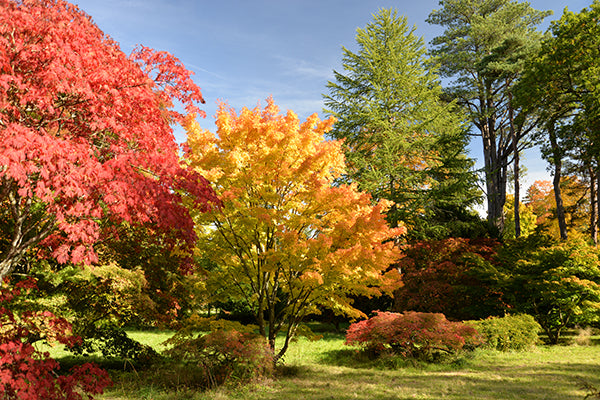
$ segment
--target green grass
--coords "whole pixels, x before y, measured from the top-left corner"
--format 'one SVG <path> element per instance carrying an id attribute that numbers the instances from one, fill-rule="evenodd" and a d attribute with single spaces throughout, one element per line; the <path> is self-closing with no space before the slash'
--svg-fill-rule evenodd
<path id="1" fill-rule="evenodd" d="M 139 330 L 128 330 L 127 332 L 128 336 L 137 341 L 144 344 L 152 346 L 155 350 L 159 352 L 165 350 L 166 348 L 163 343 L 173 335 L 173 332 L 169 331 L 151 330 L 137 331 Z"/>
<path id="2" fill-rule="evenodd" d="M 582 399 L 587 392 L 580 390 L 579 378 L 596 385 L 600 385 L 600 347 L 541 347 L 533 351 L 521 353 L 502 353 L 487 351 L 478 351 L 460 367 L 455 365 L 406 367 L 395 370 L 384 370 L 375 367 L 353 368 L 319 362 L 317 348 L 330 350 L 336 343 L 326 342 L 320 345 L 303 343 L 295 349 L 300 357 L 300 348 L 313 346 L 308 357 L 296 359 L 292 362 L 298 366 L 296 375 L 282 377 L 263 387 L 257 387 L 251 392 L 217 392 L 206 394 L 205 399 L 409 399 L 559 399 Z"/>
<path id="3" fill-rule="evenodd" d="M 334 334 L 326 334 L 322 340 L 312 341 L 302 338 L 292 344 L 285 358 L 285 367 L 278 369 L 278 376 L 271 380 L 241 387 L 228 387 L 205 392 L 190 391 L 183 387 L 166 392 L 151 379 L 144 378 L 144 372 L 126 372 L 112 371 L 116 385 L 98 398 L 106 400 L 144 399 L 149 400 L 231 400 L 235 399 L 254 400 L 284 399 L 288 400 L 349 399 L 369 400 L 374 399 L 478 399 L 482 400 L 527 399 L 542 399 L 553 400 L 584 399 L 588 391 L 581 389 L 583 381 L 600 388 L 600 346 L 541 346 L 531 351 L 504 353 L 480 350 L 453 363 L 438 365 L 414 364 L 391 359 L 386 363 L 357 359 L 353 350 L 343 345 L 343 336 Z M 160 344 L 169 337 L 170 332 L 130 332 L 130 336 L 160 350 Z M 395 364 L 396 368 L 388 368 Z"/>

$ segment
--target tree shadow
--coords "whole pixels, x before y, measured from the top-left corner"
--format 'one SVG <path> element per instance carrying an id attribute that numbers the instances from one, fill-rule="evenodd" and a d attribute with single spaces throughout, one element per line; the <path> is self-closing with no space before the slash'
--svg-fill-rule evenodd
<path id="1" fill-rule="evenodd" d="M 447 399 L 512 400 L 516 399 L 583 400 L 586 394 L 592 393 L 584 386 L 600 387 L 600 365 L 559 361 L 514 365 L 490 362 L 477 367 L 475 362 L 461 368 L 436 370 L 415 368 L 384 369 L 369 367 L 367 362 L 355 366 L 342 363 L 352 354 L 353 350 L 328 351 L 323 357 L 323 365 L 313 365 L 297 369 L 295 374 L 281 377 L 273 385 L 273 389 L 267 393 L 261 393 L 261 399 L 328 399 L 332 400 L 351 399 L 365 400 L 380 399 Z"/>

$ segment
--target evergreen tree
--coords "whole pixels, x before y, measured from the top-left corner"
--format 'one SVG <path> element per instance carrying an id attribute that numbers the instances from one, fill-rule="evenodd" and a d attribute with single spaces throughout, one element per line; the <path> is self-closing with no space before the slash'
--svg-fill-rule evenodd
<path id="1" fill-rule="evenodd" d="M 365 28 L 357 30 L 357 53 L 343 48 L 343 72 L 334 71 L 335 81 L 327 83 L 329 94 L 325 96 L 326 111 L 336 117 L 337 121 L 329 135 L 336 139 L 343 139 L 348 168 L 346 179 L 357 183 L 361 190 L 370 192 L 375 199 L 388 199 L 395 203 L 388 213 L 388 221 L 395 227 L 400 220 L 413 228 L 408 230 L 417 235 L 425 230 L 437 232 L 436 236 L 448 236 L 447 224 L 457 219 L 457 215 L 467 215 L 466 208 L 477 200 L 479 194 L 475 187 L 476 178 L 471 169 L 473 162 L 465 156 L 466 136 L 464 120 L 456 107 L 441 100 L 442 91 L 435 66 L 429 66 L 423 39 L 415 35 L 415 27 L 409 27 L 405 17 L 398 16 L 396 11 L 382 9 Z"/>
<path id="2" fill-rule="evenodd" d="M 528 3 L 521 3 L 511 0 L 440 0 L 440 10 L 433 10 L 427 21 L 445 27 L 446 31 L 432 41 L 434 48 L 433 53 L 441 64 L 441 72 L 443 76 L 455 78 L 453 85 L 447 91 L 450 98 L 457 99 L 467 112 L 472 123 L 480 133 L 483 140 L 483 147 L 489 224 L 503 230 L 503 209 L 506 199 L 506 194 L 508 167 L 512 157 L 517 158 L 525 139 L 534 127 L 529 116 L 514 107 L 511 89 L 518 80 L 523 68 L 524 61 L 536 51 L 542 36 L 535 28 L 550 12 L 544 12 L 533 9 Z M 515 177 L 518 177 L 518 158 L 515 167 Z M 516 180 L 515 189 L 519 187 Z"/>

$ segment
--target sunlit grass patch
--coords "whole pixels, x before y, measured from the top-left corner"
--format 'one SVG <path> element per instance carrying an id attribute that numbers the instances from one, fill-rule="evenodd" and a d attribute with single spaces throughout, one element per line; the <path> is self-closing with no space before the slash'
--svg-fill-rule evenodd
<path id="1" fill-rule="evenodd" d="M 583 389 L 583 383 L 600 388 L 600 346 L 594 345 L 594 335 L 590 345 L 539 346 L 527 352 L 502 352 L 480 349 L 462 356 L 461 361 L 444 364 L 417 363 L 400 359 L 370 360 L 355 349 L 344 345 L 344 334 L 322 332 L 324 338 L 315 342 L 301 336 L 291 344 L 283 365 L 278 368 L 275 378 L 242 386 L 229 386 L 207 391 L 196 390 L 185 385 L 170 385 L 173 389 L 165 390 L 159 383 L 167 374 L 159 369 L 151 370 L 126 370 L 119 365 L 111 371 L 115 385 L 99 398 L 105 400 L 168 400 L 259 400 L 363 399 L 456 399 L 500 400 L 545 399 L 549 400 L 582 399 L 590 392 Z M 149 331 L 128 331 L 129 336 L 160 351 L 163 343 L 173 332 Z M 52 348 L 53 356 L 63 350 Z"/>

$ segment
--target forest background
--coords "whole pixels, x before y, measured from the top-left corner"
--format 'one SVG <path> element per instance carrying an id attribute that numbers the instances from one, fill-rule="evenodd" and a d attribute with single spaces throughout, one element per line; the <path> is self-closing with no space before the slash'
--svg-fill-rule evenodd
<path id="1" fill-rule="evenodd" d="M 202 128 L 205 99 L 183 64 L 171 54 L 139 46 L 128 57 L 84 15 L 63 1 L 35 0 L 20 2 L 4 0 L 2 13 L 0 199 L 0 243 L 2 384 L 7 397 L 77 395 L 78 390 L 94 395 L 109 383 L 108 374 L 93 364 L 76 365 L 68 375 L 54 375 L 57 362 L 31 345 L 37 341 L 60 342 L 81 356 L 98 353 L 147 367 L 181 362 L 199 367 L 205 387 L 250 374 L 269 375 L 299 334 L 314 336 L 303 322 L 313 318 L 340 322 L 340 317 L 363 320 L 350 326 L 346 340 L 377 356 L 389 351 L 400 356 L 435 361 L 439 355 L 493 343 L 500 327 L 460 321 L 508 318 L 529 333 L 543 331 L 547 343 L 559 344 L 563 330 L 578 324 L 597 326 L 600 314 L 600 264 L 597 247 L 599 162 L 596 141 L 598 114 L 597 46 L 599 2 L 578 13 L 565 12 L 544 37 L 537 25 L 551 13 L 536 10 L 525 3 L 489 0 L 474 8 L 460 0 L 445 1 L 427 19 L 445 29 L 433 40 L 430 54 L 405 17 L 394 10 L 380 9 L 356 35 L 355 50 L 342 47 L 342 62 L 324 86 L 324 116 L 300 117 L 291 110 L 282 112 L 273 96 L 251 109 L 219 101 L 215 128 Z M 539 144 L 552 170 L 553 182 L 535 182 L 523 202 L 512 202 L 506 190 L 512 180 L 518 195 L 520 153 L 529 144 Z M 125 326 L 176 328 L 169 352 L 162 355 L 126 336 Z M 466 151 L 469 135 L 479 130 L 484 140 L 486 194 L 478 190 L 476 173 Z M 485 222 L 472 208 L 481 197 L 487 201 L 488 216 Z M 173 125 L 188 137 L 181 148 L 173 139 Z M 456 85 L 442 88 L 440 77 L 453 78 Z M 431 53 L 440 65 L 429 63 Z"/>

